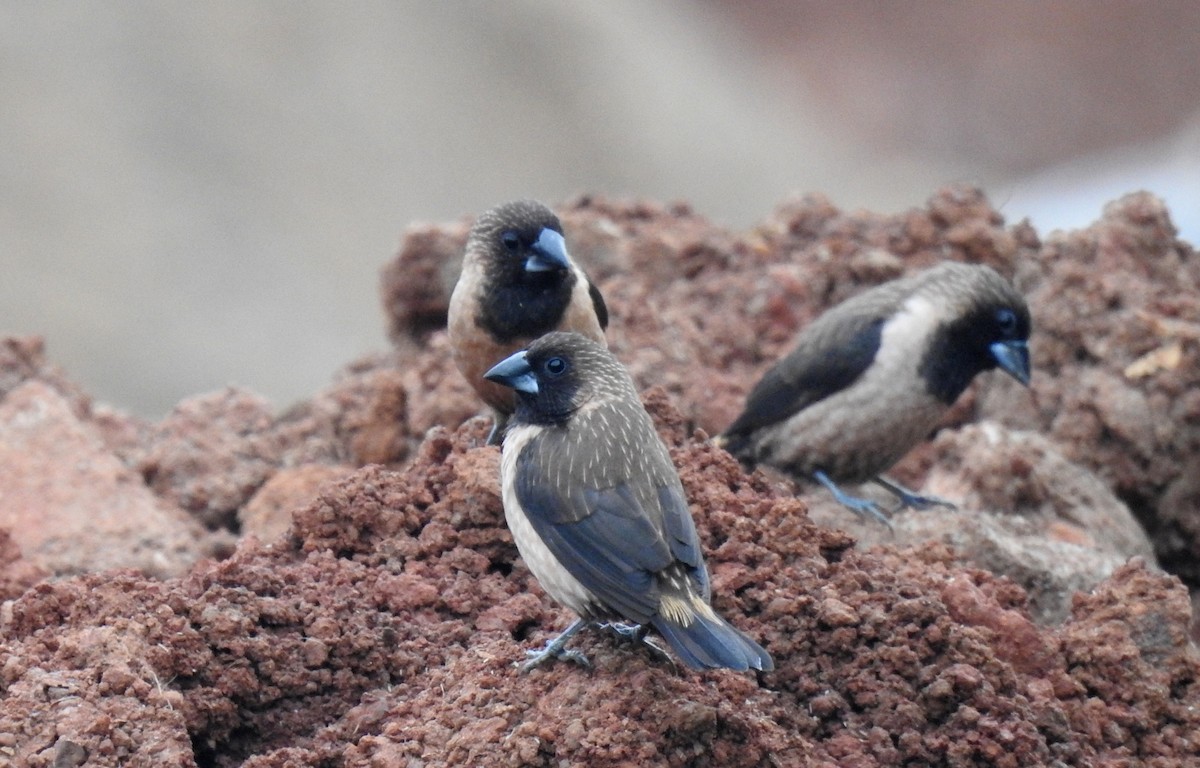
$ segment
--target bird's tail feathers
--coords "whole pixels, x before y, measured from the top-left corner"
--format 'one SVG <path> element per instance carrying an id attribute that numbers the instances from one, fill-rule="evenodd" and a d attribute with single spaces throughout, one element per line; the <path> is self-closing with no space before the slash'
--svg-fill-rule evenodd
<path id="1" fill-rule="evenodd" d="M 652 620 L 652 625 L 665 639 L 678 656 L 689 666 L 696 669 L 727 668 L 740 671 L 751 669 L 769 671 L 775 667 L 768 652 L 752 639 L 710 611 L 708 616 L 693 613 L 691 622 L 686 625 L 659 615 Z"/>

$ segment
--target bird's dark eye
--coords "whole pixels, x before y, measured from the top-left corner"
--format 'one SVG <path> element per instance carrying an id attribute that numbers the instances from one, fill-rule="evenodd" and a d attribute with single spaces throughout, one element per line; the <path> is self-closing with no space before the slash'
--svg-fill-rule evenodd
<path id="1" fill-rule="evenodd" d="M 568 363 L 563 357 L 551 357 L 545 361 L 543 367 L 548 376 L 555 377 L 560 376 L 566 372 L 568 368 Z"/>
<path id="2" fill-rule="evenodd" d="M 509 230 L 501 233 L 501 242 L 505 249 L 511 252 L 516 252 L 520 247 L 520 238 L 516 232 Z"/>
<path id="3" fill-rule="evenodd" d="M 999 308 L 995 314 L 995 319 L 1002 334 L 1006 336 L 1010 336 L 1016 333 L 1018 321 L 1015 312 L 1008 308 Z"/>

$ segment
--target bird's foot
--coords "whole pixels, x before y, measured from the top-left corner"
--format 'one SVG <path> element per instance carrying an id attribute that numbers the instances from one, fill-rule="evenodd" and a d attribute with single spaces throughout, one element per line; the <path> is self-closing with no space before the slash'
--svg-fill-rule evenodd
<path id="1" fill-rule="evenodd" d="M 486 446 L 502 446 L 506 424 L 496 420 L 493 425 L 485 442 Z"/>
<path id="2" fill-rule="evenodd" d="M 565 648 L 567 642 L 587 623 L 582 619 L 578 619 L 541 649 L 526 651 L 527 661 L 517 664 L 523 674 L 551 659 L 558 659 L 573 662 L 585 667 L 591 667 L 590 662 L 582 652 Z"/>
<path id="3" fill-rule="evenodd" d="M 621 638 L 633 642 L 641 642 L 648 631 L 648 627 L 640 624 L 619 622 L 606 622 L 598 625 L 599 628 L 611 632 Z"/>
<path id="4" fill-rule="evenodd" d="M 882 511 L 877 503 L 871 500 L 853 496 L 845 492 L 839 487 L 826 475 L 820 471 L 815 471 L 814 478 L 830 491 L 837 502 L 861 517 L 874 519 L 892 530 L 892 525 L 887 515 Z"/>
<path id="5" fill-rule="evenodd" d="M 611 632 L 620 638 L 646 647 L 652 657 L 660 661 L 673 662 L 667 651 L 648 637 L 649 626 L 632 623 L 611 622 L 599 624 L 600 628 Z"/>
<path id="6" fill-rule="evenodd" d="M 899 503 L 894 512 L 907 507 L 919 510 L 925 510 L 935 507 L 944 507 L 951 510 L 957 510 L 956 504 L 940 497 L 922 495 L 894 481 L 882 476 L 878 476 L 873 481 L 897 497 Z"/>
<path id="7" fill-rule="evenodd" d="M 527 672 L 552 659 L 572 662 L 589 669 L 591 664 L 586 655 L 579 650 L 560 648 L 551 648 L 552 642 L 541 650 L 526 650 L 527 661 L 518 664 L 521 672 Z"/>

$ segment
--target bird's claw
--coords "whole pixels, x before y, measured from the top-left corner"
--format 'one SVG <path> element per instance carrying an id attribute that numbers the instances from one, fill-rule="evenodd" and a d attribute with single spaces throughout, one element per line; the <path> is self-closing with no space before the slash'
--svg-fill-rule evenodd
<path id="1" fill-rule="evenodd" d="M 553 641 L 544 648 L 535 650 L 531 649 L 526 651 L 527 661 L 515 663 L 523 673 L 529 671 L 551 659 L 573 662 L 585 668 L 591 668 L 591 663 L 585 654 L 578 650 L 562 648 L 552 648 Z"/>
<path id="2" fill-rule="evenodd" d="M 487 446 L 502 446 L 505 430 L 505 425 L 495 420 L 484 444 Z"/>
<path id="3" fill-rule="evenodd" d="M 605 622 L 598 625 L 600 629 L 609 631 L 623 639 L 635 642 L 640 642 L 644 637 L 648 630 L 642 625 L 634 623 L 610 622 Z"/>
<path id="4" fill-rule="evenodd" d="M 651 657 L 659 661 L 674 664 L 674 660 L 666 650 L 666 649 L 656 643 L 648 637 L 643 636 L 640 642 L 648 651 Z"/>
<path id="5" fill-rule="evenodd" d="M 943 507 L 953 511 L 957 509 L 957 505 L 950 501 L 937 496 L 919 494 L 900 484 L 882 476 L 874 478 L 876 483 L 894 495 L 899 502 L 893 513 L 905 508 L 912 508 L 918 510 L 927 510 L 933 507 Z"/>
<path id="6" fill-rule="evenodd" d="M 525 651 L 528 658 L 525 662 L 516 664 L 522 673 L 527 672 L 551 659 L 560 659 L 573 662 L 585 667 L 591 667 L 590 663 L 586 656 L 580 651 L 566 649 L 566 643 L 587 623 L 582 619 L 578 619 L 565 630 L 546 644 L 542 649 Z"/>
<path id="7" fill-rule="evenodd" d="M 837 502 L 861 517 L 872 518 L 888 527 L 889 530 L 894 530 L 889 518 L 880 508 L 878 504 L 871 500 L 849 495 L 840 488 L 826 475 L 820 471 L 816 471 L 813 476 L 831 492 Z"/>
<path id="8" fill-rule="evenodd" d="M 935 507 L 943 507 L 953 511 L 957 509 L 957 505 L 941 497 L 920 495 L 913 494 L 899 497 L 899 509 L 907 507 L 920 510 L 926 510 Z"/>
<path id="9" fill-rule="evenodd" d="M 611 632 L 619 638 L 641 645 L 647 648 L 651 656 L 660 661 L 674 662 L 666 650 L 648 637 L 649 626 L 632 623 L 610 622 L 599 624 L 600 628 Z"/>
<path id="10" fill-rule="evenodd" d="M 836 499 L 839 503 L 861 517 L 873 519 L 891 529 L 893 528 L 889 515 L 895 513 L 900 507 L 885 513 L 876 502 L 870 500 L 843 494 L 842 498 Z"/>

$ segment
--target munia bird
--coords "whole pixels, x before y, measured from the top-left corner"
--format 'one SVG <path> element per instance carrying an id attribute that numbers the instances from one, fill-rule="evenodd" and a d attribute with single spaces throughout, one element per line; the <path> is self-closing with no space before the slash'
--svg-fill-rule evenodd
<path id="1" fill-rule="evenodd" d="M 502 204 L 480 215 L 470 231 L 459 278 L 451 297 L 448 314 L 448 333 L 454 361 L 462 374 L 493 412 L 494 422 L 487 444 L 499 445 L 515 403 L 512 390 L 484 379 L 487 368 L 545 334 L 557 330 L 577 332 L 603 345 L 609 316 L 601 293 L 569 255 L 559 220 L 544 204 L 524 200 Z"/>
<path id="2" fill-rule="evenodd" d="M 875 502 L 846 494 L 836 484 L 875 481 L 900 499 L 896 510 L 908 506 L 953 505 L 938 498 L 921 496 L 881 476 L 916 444 L 928 438 L 948 410 L 977 374 L 997 367 L 1028 387 L 1030 370 L 1027 342 L 1032 327 L 1027 303 L 1008 281 L 988 266 L 946 262 L 921 272 L 872 288 L 832 308 L 799 333 L 792 350 L 764 375 L 748 396 L 743 412 L 716 440 L 746 466 L 768 465 L 793 476 L 816 479 L 852 510 L 890 524 Z"/>
<path id="3" fill-rule="evenodd" d="M 644 637 L 651 626 L 685 664 L 696 669 L 772 670 L 772 658 L 761 646 L 716 614 L 710 604 L 710 584 L 698 537 L 676 469 L 639 398 L 629 373 L 602 345 L 579 334 L 556 332 L 545 336 L 494 366 L 485 377 L 516 391 L 516 408 L 504 439 L 501 464 L 502 497 L 507 522 L 522 558 L 546 593 L 581 617 L 541 651 L 532 651 L 526 669 L 555 656 L 587 662 L 578 652 L 564 650 L 568 639 L 587 623 L 624 622 L 628 624 L 602 624 L 653 647 Z"/>

